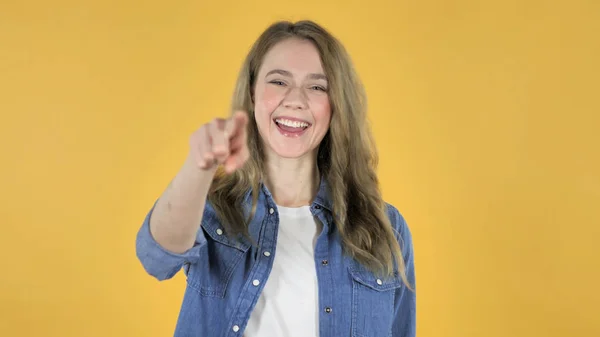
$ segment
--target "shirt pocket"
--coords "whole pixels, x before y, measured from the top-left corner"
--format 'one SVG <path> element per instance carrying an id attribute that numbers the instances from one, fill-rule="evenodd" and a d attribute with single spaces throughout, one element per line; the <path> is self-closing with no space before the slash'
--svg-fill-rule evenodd
<path id="1" fill-rule="evenodd" d="M 227 291 L 230 287 L 234 273 L 236 269 L 244 258 L 249 248 L 248 244 L 229 239 L 221 227 L 211 221 L 205 224 L 201 227 L 204 231 L 207 242 L 201 249 L 200 256 L 198 262 L 187 266 L 187 282 L 189 286 L 199 292 L 202 296 L 211 297 L 224 298 Z"/>
<path id="2" fill-rule="evenodd" d="M 394 305 L 396 290 L 402 286 L 402 282 L 400 278 L 396 276 L 388 278 L 378 278 L 375 274 L 361 266 L 356 262 L 349 267 L 349 271 L 352 279 L 352 337 L 372 337 L 391 336 L 391 331 L 394 318 Z"/>

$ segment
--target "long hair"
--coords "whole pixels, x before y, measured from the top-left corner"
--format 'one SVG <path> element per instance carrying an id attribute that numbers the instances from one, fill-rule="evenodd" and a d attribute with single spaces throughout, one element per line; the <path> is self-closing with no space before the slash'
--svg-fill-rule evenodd
<path id="1" fill-rule="evenodd" d="M 330 128 L 318 148 L 317 163 L 319 171 L 326 180 L 333 210 L 335 225 L 341 237 L 344 251 L 374 273 L 386 276 L 393 275 L 395 265 L 405 285 L 410 286 L 406 277 L 404 262 L 396 234 L 387 216 L 386 205 L 382 198 L 376 173 L 378 156 L 366 116 L 366 96 L 363 86 L 356 73 L 347 52 L 340 42 L 326 30 L 314 22 L 305 20 L 296 23 L 284 21 L 274 23 L 263 32 L 251 48 L 239 73 L 231 104 L 232 111 L 243 110 L 248 113 L 248 146 L 250 157 L 244 167 L 231 174 L 225 174 L 220 168 L 217 172 L 208 197 L 229 235 L 243 234 L 248 237 L 248 223 L 255 214 L 261 183 L 264 179 L 264 154 L 254 115 L 253 91 L 258 72 L 266 53 L 276 44 L 288 38 L 297 38 L 310 41 L 317 47 L 328 81 L 330 105 L 332 110 Z M 248 191 L 252 191 L 252 207 L 247 218 L 241 205 Z"/>

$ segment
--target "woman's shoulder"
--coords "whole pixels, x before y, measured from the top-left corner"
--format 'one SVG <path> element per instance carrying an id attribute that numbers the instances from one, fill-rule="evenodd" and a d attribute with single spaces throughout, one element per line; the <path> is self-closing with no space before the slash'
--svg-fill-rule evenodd
<path id="1" fill-rule="evenodd" d="M 387 214 L 393 228 L 399 236 L 405 240 L 411 238 L 411 232 L 406 220 L 402 213 L 398 209 L 397 207 L 390 203 L 383 201 L 385 202 Z"/>

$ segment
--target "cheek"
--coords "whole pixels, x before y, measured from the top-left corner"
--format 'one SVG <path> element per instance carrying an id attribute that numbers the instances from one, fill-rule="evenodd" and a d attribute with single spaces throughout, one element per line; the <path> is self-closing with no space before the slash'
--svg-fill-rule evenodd
<path id="1" fill-rule="evenodd" d="M 331 108 L 329 100 L 326 96 L 318 99 L 314 101 L 313 108 L 314 117 L 316 121 L 320 124 L 321 128 L 325 129 L 325 130 L 329 128 L 330 119 L 331 115 Z"/>
<path id="2" fill-rule="evenodd" d="M 263 113 L 269 114 L 273 112 L 279 104 L 281 100 L 281 94 L 279 89 L 272 86 L 266 86 L 257 88 L 256 103 L 258 109 Z"/>

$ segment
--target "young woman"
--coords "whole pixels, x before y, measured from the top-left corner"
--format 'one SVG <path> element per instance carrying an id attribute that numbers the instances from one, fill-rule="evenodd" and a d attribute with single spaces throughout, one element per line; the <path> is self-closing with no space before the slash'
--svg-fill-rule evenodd
<path id="1" fill-rule="evenodd" d="M 311 21 L 274 23 L 260 36 L 251 49 L 240 72 L 233 99 L 232 116 L 227 119 L 217 119 L 201 127 L 191 136 L 189 156 L 175 177 L 150 210 L 137 236 L 136 245 L 138 257 L 147 272 L 160 280 L 172 278 L 182 267 L 187 277 L 187 286 L 174 336 L 222 337 L 229 336 L 263 337 L 310 336 L 415 337 L 415 281 L 412 240 L 407 224 L 396 208 L 382 200 L 376 174 L 377 154 L 367 123 L 364 91 L 344 47 L 322 27 Z"/>

